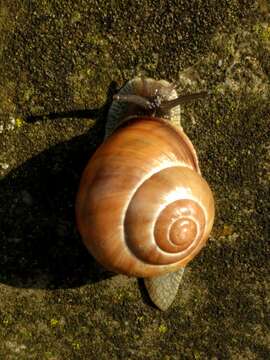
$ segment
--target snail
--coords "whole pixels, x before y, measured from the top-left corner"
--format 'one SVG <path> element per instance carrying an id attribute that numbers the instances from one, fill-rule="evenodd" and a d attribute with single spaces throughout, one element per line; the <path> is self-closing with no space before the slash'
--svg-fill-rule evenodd
<path id="1" fill-rule="evenodd" d="M 125 84 L 115 96 L 108 112 L 104 141 L 89 161 L 82 175 L 76 200 L 76 217 L 77 225 L 83 241 L 87 248 L 100 264 L 114 272 L 144 278 L 145 285 L 151 299 L 160 310 L 167 310 L 175 298 L 186 264 L 195 257 L 205 244 L 212 229 L 214 218 L 214 199 L 210 188 L 201 175 L 196 152 L 191 142 L 180 125 L 180 104 L 204 96 L 204 93 L 178 96 L 174 85 L 164 80 L 136 77 Z"/>

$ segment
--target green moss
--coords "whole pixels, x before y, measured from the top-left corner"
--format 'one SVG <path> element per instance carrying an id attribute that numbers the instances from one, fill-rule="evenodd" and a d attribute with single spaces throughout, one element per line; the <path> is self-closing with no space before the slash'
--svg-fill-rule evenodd
<path id="1" fill-rule="evenodd" d="M 167 329 L 166 325 L 162 324 L 161 324 L 158 329 L 161 334 L 165 334 L 166 333 L 168 329 Z"/>
<path id="2" fill-rule="evenodd" d="M 270 25 L 266 23 L 259 23 L 255 25 L 254 25 L 253 29 L 254 31 L 258 36 L 260 40 L 264 42 L 269 44 L 270 40 Z"/>
<path id="3" fill-rule="evenodd" d="M 212 1 L 182 2 L 176 6 L 171 2 L 136 1 L 121 6 L 116 3 L 81 0 L 76 2 L 67 0 L 54 2 L 44 0 L 31 2 L 31 7 L 24 1 L 7 2 L 0 10 L 1 65 L 0 92 L 1 123 L 0 148 L 1 163 L 9 165 L 1 169 L 0 192 L 0 276 L 1 282 L 0 325 L 0 358 L 7 359 L 121 359 L 196 359 L 267 358 L 269 353 L 266 294 L 268 275 L 269 250 L 267 239 L 269 230 L 267 145 L 269 141 L 269 27 L 264 14 L 255 9 L 253 1 Z M 103 137 L 102 118 L 109 85 L 115 80 L 120 84 L 142 71 L 148 76 L 176 81 L 180 90 L 191 91 L 206 89 L 211 93 L 208 98 L 182 107 L 183 126 L 197 149 L 203 174 L 214 190 L 217 215 L 212 237 L 202 252 L 187 268 L 175 302 L 167 312 L 161 312 L 152 306 L 141 284 L 131 279 L 113 277 L 98 266 L 87 253 L 75 228 L 74 201 L 82 170 Z M 10 128 L 10 118 L 15 119 L 14 128 Z M 178 76 L 186 67 L 185 77 Z"/>

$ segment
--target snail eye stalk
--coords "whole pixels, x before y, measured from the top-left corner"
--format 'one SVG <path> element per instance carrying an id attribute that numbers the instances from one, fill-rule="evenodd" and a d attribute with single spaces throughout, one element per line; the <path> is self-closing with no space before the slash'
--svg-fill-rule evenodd
<path id="1" fill-rule="evenodd" d="M 153 106 L 151 101 L 150 101 L 144 97 L 137 95 L 130 94 L 128 95 L 120 95 L 116 94 L 115 96 L 114 94 L 113 100 L 117 101 L 124 102 L 132 103 L 146 110 L 151 110 Z"/>
<path id="2" fill-rule="evenodd" d="M 187 103 L 194 100 L 206 97 L 208 94 L 208 92 L 204 91 L 202 92 L 182 95 L 178 97 L 175 99 L 162 101 L 159 108 L 160 108 L 161 111 L 168 111 L 177 106 L 182 104 Z"/>
<path id="3" fill-rule="evenodd" d="M 114 95 L 113 100 L 123 102 L 131 103 L 140 107 L 145 110 L 157 112 L 155 111 L 161 111 L 163 114 L 169 111 L 173 108 L 179 105 L 190 102 L 194 100 L 206 97 L 208 94 L 208 92 L 204 91 L 202 92 L 182 95 L 174 99 L 170 100 L 163 100 L 161 96 L 158 92 L 151 98 L 147 98 L 139 95 L 131 94 L 126 95 L 122 94 L 118 94 Z"/>

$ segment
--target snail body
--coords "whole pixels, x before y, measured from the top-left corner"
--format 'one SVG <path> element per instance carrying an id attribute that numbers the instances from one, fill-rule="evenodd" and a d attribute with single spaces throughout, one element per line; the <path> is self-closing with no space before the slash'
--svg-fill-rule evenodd
<path id="1" fill-rule="evenodd" d="M 116 96 L 108 113 L 105 140 L 92 157 L 83 173 L 76 201 L 76 214 L 78 227 L 85 245 L 94 257 L 107 269 L 130 276 L 143 277 L 150 296 L 158 307 L 164 310 L 170 305 L 176 294 L 184 267 L 203 247 L 210 233 L 214 218 L 214 202 L 212 193 L 207 183 L 201 176 L 196 152 L 191 142 L 182 130 L 179 120 L 180 113 L 179 104 L 181 100 L 171 84 L 163 80 L 144 79 L 136 78 L 127 83 Z"/>

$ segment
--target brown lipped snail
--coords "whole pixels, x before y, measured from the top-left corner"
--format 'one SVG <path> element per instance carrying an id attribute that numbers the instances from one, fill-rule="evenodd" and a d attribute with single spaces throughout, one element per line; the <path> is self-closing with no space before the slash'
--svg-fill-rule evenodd
<path id="1" fill-rule="evenodd" d="M 178 96 L 174 86 L 168 81 L 137 77 L 129 81 L 115 96 L 108 113 L 105 138 L 103 143 L 96 151 L 88 163 L 83 173 L 76 201 L 76 216 L 78 228 L 84 243 L 92 255 L 106 268 L 114 272 L 143 278 L 151 299 L 161 310 L 166 310 L 175 298 L 184 269 L 188 262 L 194 258 L 205 244 L 212 228 L 214 219 L 214 201 L 212 193 L 206 181 L 202 178 L 195 149 L 180 125 L 180 104 L 201 97 L 204 93 Z"/>

